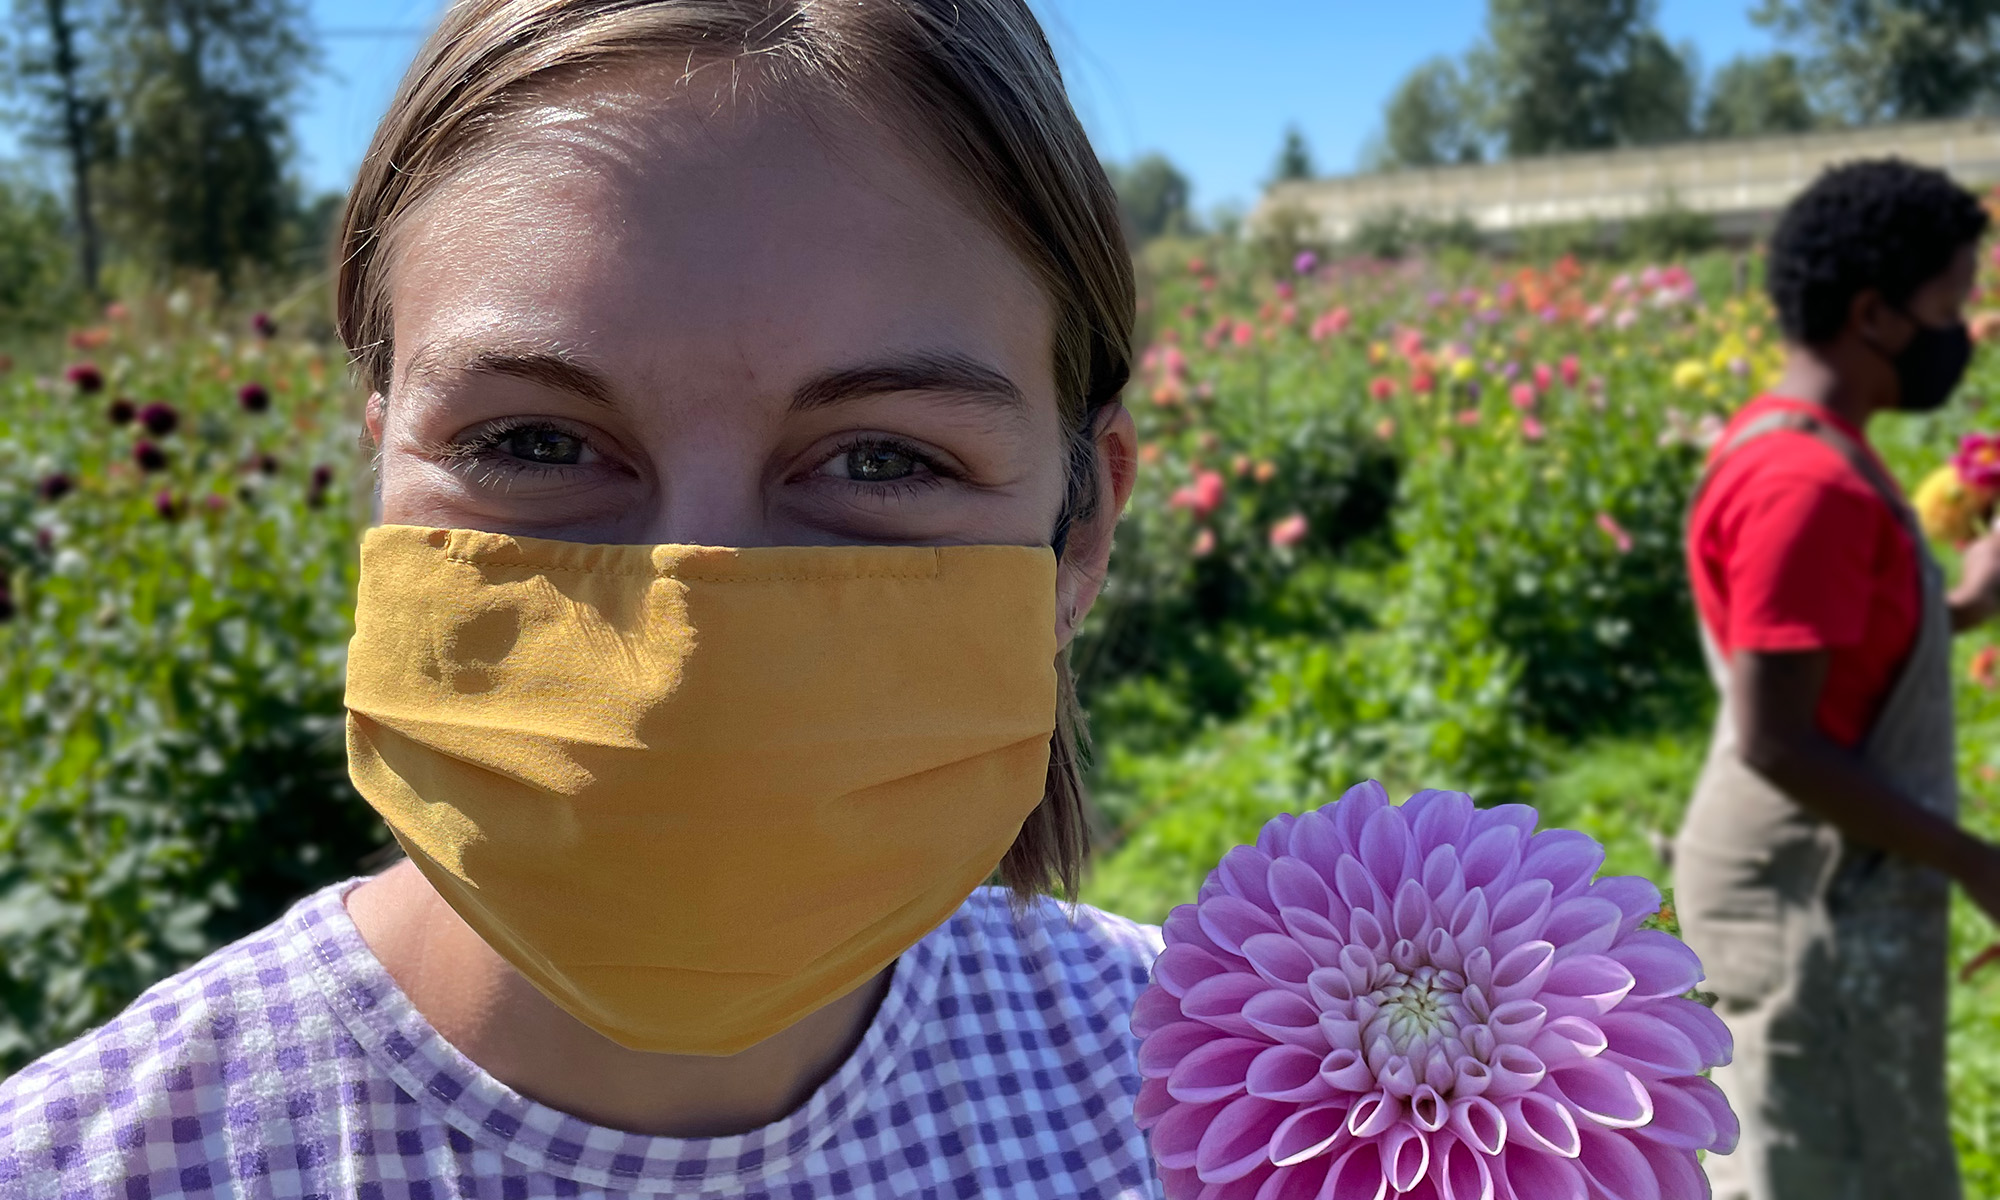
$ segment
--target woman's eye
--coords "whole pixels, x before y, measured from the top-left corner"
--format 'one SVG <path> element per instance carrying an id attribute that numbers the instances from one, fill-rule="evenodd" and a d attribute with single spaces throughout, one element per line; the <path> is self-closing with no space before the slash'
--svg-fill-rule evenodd
<path id="1" fill-rule="evenodd" d="M 512 457 L 535 464 L 553 466 L 576 465 L 582 461 L 585 449 L 584 441 L 575 435 L 548 426 L 528 426 L 507 431 L 496 440 L 496 447 Z"/>
<path id="2" fill-rule="evenodd" d="M 854 481 L 868 483 L 885 483 L 905 480 L 919 473 L 925 465 L 915 454 L 893 445 L 878 444 L 853 447 L 837 455 L 826 464 L 825 473 Z"/>

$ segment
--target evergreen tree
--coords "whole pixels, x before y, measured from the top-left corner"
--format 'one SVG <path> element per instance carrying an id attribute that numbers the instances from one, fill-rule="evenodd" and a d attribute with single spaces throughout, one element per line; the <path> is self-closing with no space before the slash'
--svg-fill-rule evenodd
<path id="1" fill-rule="evenodd" d="M 1129 235 L 1136 244 L 1164 235 L 1189 232 L 1192 224 L 1189 213 L 1191 186 L 1185 177 L 1165 156 L 1156 153 L 1143 156 L 1128 167 L 1106 164 L 1106 169 L 1118 193 Z"/>
<path id="2" fill-rule="evenodd" d="M 1384 128 L 1372 157 L 1379 167 L 1423 167 L 1480 161 L 1483 156 L 1478 102 L 1456 64 L 1442 56 L 1422 63 L 1411 72 L 1392 95 L 1384 115 Z"/>
<path id="3" fill-rule="evenodd" d="M 1851 122 L 1948 117 L 1995 108 L 2000 96 L 2000 0 L 1766 0 L 1754 18 L 1803 48 L 1807 79 L 1825 111 Z"/>
<path id="4" fill-rule="evenodd" d="M 1287 126 L 1282 144 L 1273 169 L 1272 182 L 1310 180 L 1317 174 L 1306 138 L 1297 126 Z"/>
<path id="5" fill-rule="evenodd" d="M 85 72 L 84 47 L 95 13 L 87 0 L 16 0 L 14 57 L 7 65 L 7 89 L 28 103 L 26 135 L 30 145 L 59 152 L 70 180 L 70 216 L 76 232 L 79 275 L 87 292 L 96 293 L 102 253 L 92 184 L 105 113 L 104 99 L 94 93 Z"/>
<path id="6" fill-rule="evenodd" d="M 1798 60 L 1789 54 L 1779 53 L 1766 56 L 1736 58 L 1719 69 L 1710 82 L 1700 125 L 1704 136 L 1733 137 L 1803 132 L 1820 123 L 1809 98 Z"/>
<path id="7" fill-rule="evenodd" d="M 1491 127 L 1510 157 L 1666 141 L 1691 133 L 1694 80 L 1687 56 L 1668 45 L 1653 25 L 1655 0 L 1490 0 L 1486 41 L 1472 53 L 1472 64 L 1479 85 L 1489 95 Z"/>

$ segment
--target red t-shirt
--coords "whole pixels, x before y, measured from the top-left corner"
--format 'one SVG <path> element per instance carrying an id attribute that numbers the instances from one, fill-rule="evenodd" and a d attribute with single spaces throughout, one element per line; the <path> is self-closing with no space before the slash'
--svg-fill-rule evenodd
<path id="1" fill-rule="evenodd" d="M 1737 448 L 1715 472 L 1693 511 L 1687 549 L 1695 599 L 1702 621 L 1723 652 L 1830 650 L 1829 670 L 1817 713 L 1819 728 L 1844 745 L 1858 745 L 1871 726 L 1918 632 L 1921 599 L 1916 550 L 1905 527 L 1877 492 L 1839 453 L 1808 433 L 1781 429 Z M 1807 410 L 1850 436 L 1872 454 L 1861 431 L 1816 405 L 1768 395 L 1755 400 L 1734 416 L 1716 449 L 1726 447 L 1735 431 L 1764 414 L 1786 408 Z"/>

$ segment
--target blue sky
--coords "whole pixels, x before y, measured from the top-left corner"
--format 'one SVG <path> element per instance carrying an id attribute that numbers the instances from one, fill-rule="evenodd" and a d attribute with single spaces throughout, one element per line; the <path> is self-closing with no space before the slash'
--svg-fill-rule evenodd
<path id="1" fill-rule="evenodd" d="M 1486 0 L 1228 0 L 1031 0 L 1047 25 L 1079 111 L 1104 157 L 1124 160 L 1153 149 L 1165 153 L 1194 180 L 1196 207 L 1253 201 L 1289 122 L 1301 126 L 1324 173 L 1349 171 L 1379 123 L 1383 102 L 1407 70 L 1429 56 L 1460 53 L 1477 39 Z M 327 39 L 327 70 L 306 92 L 297 124 L 306 181 L 315 188 L 344 189 L 419 38 L 403 31 L 424 27 L 441 8 L 436 0 L 310 0 L 317 27 L 338 35 Z M 1745 15 L 1756 0 L 1662 0 L 1658 21 L 1671 41 L 1692 42 L 1709 70 L 1738 53 L 1769 49 L 1769 39 Z"/>

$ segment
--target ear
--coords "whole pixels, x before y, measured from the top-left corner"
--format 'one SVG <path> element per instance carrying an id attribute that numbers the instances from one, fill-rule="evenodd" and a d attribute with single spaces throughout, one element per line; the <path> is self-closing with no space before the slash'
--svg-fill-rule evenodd
<path id="1" fill-rule="evenodd" d="M 1132 416 L 1122 403 L 1114 401 L 1100 409 L 1093 420 L 1091 432 L 1095 449 L 1094 505 L 1090 517 L 1071 526 L 1058 574 L 1056 635 L 1060 645 L 1067 646 L 1098 596 L 1106 576 L 1116 526 L 1134 488 L 1137 468 L 1137 434 Z"/>
<path id="2" fill-rule="evenodd" d="M 382 444 L 386 407 L 386 398 L 378 392 L 370 395 L 365 407 L 364 420 L 367 436 L 373 447 L 379 451 Z"/>
<path id="3" fill-rule="evenodd" d="M 1847 327 L 1864 343 L 1883 354 L 1892 356 L 1903 348 L 1914 333 L 1911 319 L 1888 302 L 1880 292 L 1872 288 L 1866 288 L 1857 293 L 1850 302 Z"/>

